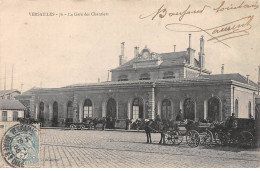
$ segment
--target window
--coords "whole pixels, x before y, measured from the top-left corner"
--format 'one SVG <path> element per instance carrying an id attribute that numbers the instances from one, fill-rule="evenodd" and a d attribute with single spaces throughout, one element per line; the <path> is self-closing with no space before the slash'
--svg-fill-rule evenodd
<path id="1" fill-rule="evenodd" d="M 91 100 L 87 99 L 86 99 L 84 103 L 83 114 L 84 114 L 83 117 L 85 118 L 94 116 L 93 115 L 93 111 L 92 104 Z"/>
<path id="2" fill-rule="evenodd" d="M 19 112 L 15 111 L 13 113 L 13 121 L 17 121 L 18 119 L 18 113 Z"/>
<path id="3" fill-rule="evenodd" d="M 133 119 L 138 119 L 139 117 L 139 106 L 133 106 Z"/>
<path id="4" fill-rule="evenodd" d="M 3 111 L 2 114 L 2 121 L 7 121 L 7 111 Z"/>
<path id="5" fill-rule="evenodd" d="M 73 118 L 73 106 L 71 101 L 69 101 L 67 105 L 67 118 Z"/>
<path id="6" fill-rule="evenodd" d="M 133 113 L 133 119 L 142 118 L 143 118 L 143 104 L 141 99 L 139 98 L 135 98 L 133 102 L 133 107 L 132 105 Z"/>
<path id="7" fill-rule="evenodd" d="M 150 80 L 150 75 L 148 73 L 144 73 L 140 75 L 140 79 L 138 80 Z"/>
<path id="8" fill-rule="evenodd" d="M 163 79 L 166 79 L 175 78 L 174 73 L 172 71 L 168 71 L 164 73 Z"/>
<path id="9" fill-rule="evenodd" d="M 164 101 L 163 99 L 162 106 L 162 117 L 160 118 L 165 119 L 170 119 L 171 111 L 171 104 L 170 100 L 166 99 Z"/>
<path id="10" fill-rule="evenodd" d="M 127 75 L 123 75 L 119 76 L 118 82 L 119 81 L 128 81 L 128 79 Z"/>

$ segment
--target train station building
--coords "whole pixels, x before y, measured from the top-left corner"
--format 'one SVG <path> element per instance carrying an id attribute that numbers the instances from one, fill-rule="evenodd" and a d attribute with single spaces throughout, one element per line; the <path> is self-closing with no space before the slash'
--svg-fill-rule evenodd
<path id="1" fill-rule="evenodd" d="M 163 119 L 175 119 L 181 108 L 182 111 L 182 117 L 185 118 L 198 121 L 199 119 L 224 120 L 233 113 L 240 118 L 245 118 L 256 117 L 257 109 L 256 99 L 258 85 L 249 79 L 238 73 L 224 74 L 212 74 L 210 70 L 204 65 L 208 55 L 204 53 L 204 40 L 202 36 L 198 42 L 200 46 L 199 53 L 189 45 L 187 49 L 183 51 L 164 53 L 158 53 L 154 52 L 147 47 L 139 50 L 139 46 L 134 48 L 134 58 L 128 61 L 125 56 L 125 44 L 121 42 L 121 53 L 119 57 L 119 66 L 111 70 L 111 81 L 89 84 L 77 84 L 59 88 L 34 88 L 15 98 L 28 105 L 30 109 L 30 116 L 34 118 L 42 121 L 44 126 L 63 126 L 66 119 L 71 118 L 75 122 L 82 122 L 83 118 L 90 117 L 96 118 L 105 117 L 112 117 L 116 119 L 116 127 L 125 127 L 125 122 L 126 118 L 132 119 L 143 118 L 155 118 L 157 114 Z M 189 35 L 189 43 L 191 40 L 191 35 Z"/>

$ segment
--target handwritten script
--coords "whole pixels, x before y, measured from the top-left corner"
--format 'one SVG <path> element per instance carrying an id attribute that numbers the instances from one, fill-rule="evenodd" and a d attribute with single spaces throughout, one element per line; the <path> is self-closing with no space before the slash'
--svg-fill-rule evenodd
<path id="1" fill-rule="evenodd" d="M 220 13 L 242 9 L 250 9 L 254 10 L 260 7 L 257 0 L 254 4 L 250 4 L 245 1 L 240 2 L 236 5 L 231 4 L 227 5 L 226 1 L 222 1 L 218 6 L 214 7 L 207 5 L 202 6 L 200 9 L 194 9 L 190 3 L 184 10 L 175 12 L 169 12 L 165 6 L 163 5 L 157 10 L 147 15 L 140 15 L 139 18 L 142 19 L 149 19 L 154 20 L 158 18 L 163 19 L 167 17 L 169 18 L 174 16 L 178 18 L 179 23 L 170 23 L 165 25 L 165 28 L 170 31 L 179 32 L 203 32 L 210 37 L 207 41 L 211 41 L 215 43 L 221 43 L 229 47 L 231 47 L 224 41 L 226 40 L 240 37 L 250 35 L 249 31 L 252 27 L 252 22 L 254 18 L 254 15 L 251 15 L 240 18 L 235 19 L 226 23 L 209 28 L 204 28 L 200 26 L 197 26 L 186 23 L 182 23 L 182 20 L 188 15 L 201 15 L 207 11 L 205 10 L 212 10 L 216 13 Z"/>

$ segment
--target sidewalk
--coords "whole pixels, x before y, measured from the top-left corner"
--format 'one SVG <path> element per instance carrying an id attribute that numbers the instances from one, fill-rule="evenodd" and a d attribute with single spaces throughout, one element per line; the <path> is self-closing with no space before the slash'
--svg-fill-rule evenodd
<path id="1" fill-rule="evenodd" d="M 84 129 L 82 130 L 96 131 L 112 131 L 127 132 L 139 132 L 144 133 L 144 130 L 132 130 L 118 129 L 104 129 L 106 130 L 99 129 L 93 130 L 95 129 Z M 41 129 L 57 129 L 70 130 L 70 128 L 62 127 L 41 127 Z M 82 129 L 75 129 L 77 130 L 81 130 Z"/>

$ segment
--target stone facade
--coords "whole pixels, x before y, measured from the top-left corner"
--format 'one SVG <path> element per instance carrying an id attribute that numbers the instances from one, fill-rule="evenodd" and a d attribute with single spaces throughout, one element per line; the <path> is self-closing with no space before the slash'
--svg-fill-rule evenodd
<path id="1" fill-rule="evenodd" d="M 248 80 L 239 74 L 232 74 L 210 75 L 212 73 L 205 68 L 204 42 L 203 37 L 200 40 L 200 48 L 199 57 L 195 56 L 195 51 L 189 47 L 187 51 L 164 53 L 156 53 L 145 47 L 139 54 L 139 48 L 135 47 L 135 57 L 129 61 L 125 61 L 124 50 L 124 43 L 121 44 L 120 66 L 111 70 L 112 75 L 111 81 L 94 84 L 87 84 L 75 85 L 59 88 L 42 89 L 44 88 L 30 90 L 30 106 L 31 116 L 42 121 L 44 126 L 63 126 L 66 119 L 70 119 L 74 122 L 82 122 L 84 117 L 90 116 L 94 118 L 108 117 L 112 117 L 116 119 L 118 124 L 122 126 L 126 119 L 149 118 L 153 119 L 158 115 L 163 119 L 175 119 L 181 109 L 183 119 L 191 119 L 197 121 L 201 119 L 224 120 L 232 114 L 230 113 L 236 113 L 237 117 L 248 118 L 251 116 L 255 117 L 255 102 L 256 84 Z M 21 95 L 17 97 L 21 100 L 29 97 Z"/>

